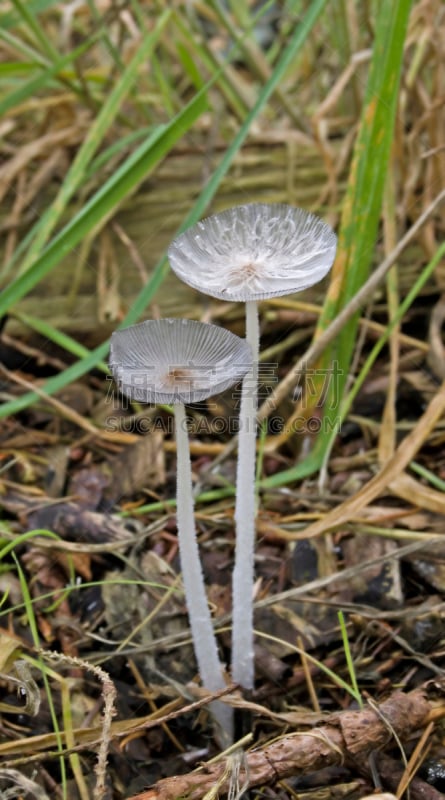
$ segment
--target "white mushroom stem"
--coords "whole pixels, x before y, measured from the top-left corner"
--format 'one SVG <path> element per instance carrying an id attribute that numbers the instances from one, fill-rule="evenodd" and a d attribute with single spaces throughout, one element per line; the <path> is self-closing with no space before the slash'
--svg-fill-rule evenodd
<path id="1" fill-rule="evenodd" d="M 254 565 L 256 503 L 255 492 L 256 448 L 256 426 L 258 383 L 259 327 L 258 306 L 256 301 L 248 301 L 246 305 L 246 338 L 251 348 L 253 359 L 252 368 L 243 379 L 239 427 L 235 514 L 236 538 L 235 563 L 233 575 L 232 594 L 232 679 L 247 689 L 252 689 L 254 684 L 253 611 Z"/>
<path id="2" fill-rule="evenodd" d="M 191 462 L 185 407 L 182 403 L 174 403 L 177 453 L 177 527 L 182 576 L 191 630 L 198 667 L 203 685 L 210 691 L 218 691 L 226 686 L 223 670 L 218 654 L 217 645 L 208 605 L 195 528 Z M 219 700 L 211 704 L 211 709 L 222 730 L 223 738 L 228 742 L 232 740 L 233 710 Z"/>

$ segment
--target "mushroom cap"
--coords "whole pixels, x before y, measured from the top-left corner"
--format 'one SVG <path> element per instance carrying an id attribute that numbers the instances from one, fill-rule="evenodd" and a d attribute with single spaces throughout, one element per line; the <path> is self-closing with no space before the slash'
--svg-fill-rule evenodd
<path id="1" fill-rule="evenodd" d="M 110 367 L 120 390 L 133 400 L 146 403 L 192 403 L 199 402 L 228 388 L 244 377 L 252 364 L 251 350 L 246 341 L 227 330 L 215 325 L 184 319 L 161 319 L 146 321 L 115 332 L 111 336 Z"/>
<path id="2" fill-rule="evenodd" d="M 265 299 L 301 291 L 320 281 L 330 269 L 334 261 L 337 239 L 330 226 L 310 212 L 283 204 L 266 204 L 254 203 L 234 207 L 202 220 L 175 238 L 167 251 L 171 266 L 180 279 L 197 290 L 217 298 L 232 301 L 248 301 Z"/>

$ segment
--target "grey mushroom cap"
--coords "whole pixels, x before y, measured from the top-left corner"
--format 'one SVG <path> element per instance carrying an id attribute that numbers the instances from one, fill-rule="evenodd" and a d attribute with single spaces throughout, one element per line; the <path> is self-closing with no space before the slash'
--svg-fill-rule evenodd
<path id="1" fill-rule="evenodd" d="M 336 252 L 337 238 L 330 226 L 314 214 L 285 204 L 266 204 L 254 203 L 234 207 L 202 220 L 175 238 L 168 250 L 168 257 L 172 268 L 179 278 L 192 287 L 214 297 L 230 301 L 248 301 L 265 299 L 301 291 L 320 281 L 332 266 Z"/>
<path id="2" fill-rule="evenodd" d="M 162 319 L 146 321 L 114 332 L 111 339 L 110 368 L 119 387 L 131 400 L 154 404 L 195 403 L 222 392 L 243 378 L 252 365 L 252 356 L 250 348 L 246 341 L 227 330 L 215 325 L 184 319 Z"/>

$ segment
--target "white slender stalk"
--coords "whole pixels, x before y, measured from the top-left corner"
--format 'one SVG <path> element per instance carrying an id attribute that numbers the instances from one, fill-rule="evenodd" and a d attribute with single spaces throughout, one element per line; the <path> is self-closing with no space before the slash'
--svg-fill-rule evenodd
<path id="1" fill-rule="evenodd" d="M 195 528 L 190 452 L 185 409 L 183 403 L 175 403 L 174 407 L 177 451 L 177 527 L 182 576 L 195 653 L 201 679 L 204 686 L 212 692 L 226 687 L 222 666 L 218 656 L 217 645 L 208 605 Z M 232 740 L 233 710 L 219 700 L 211 704 L 211 709 L 222 730 L 223 737 L 227 742 Z"/>
<path id="2" fill-rule="evenodd" d="M 258 384 L 259 330 L 258 305 L 256 301 L 246 302 L 246 338 L 252 350 L 253 366 L 243 379 L 239 425 L 239 429 L 235 511 L 236 543 L 232 590 L 232 679 L 247 689 L 252 689 L 254 684 L 253 612 L 254 563 L 256 502 L 255 493 L 256 446 L 256 424 Z"/>

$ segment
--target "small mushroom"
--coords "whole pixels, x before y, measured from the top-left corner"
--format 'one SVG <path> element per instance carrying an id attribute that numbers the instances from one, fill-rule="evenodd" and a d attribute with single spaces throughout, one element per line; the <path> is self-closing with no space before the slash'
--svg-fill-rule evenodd
<path id="1" fill-rule="evenodd" d="M 254 680 L 253 649 L 253 601 L 255 522 L 255 473 L 257 394 L 259 343 L 258 301 L 301 291 L 320 281 L 332 266 L 336 249 L 336 237 L 331 228 L 318 217 L 304 210 L 281 204 L 258 204 L 254 203 L 231 208 L 201 221 L 177 237 L 169 247 L 168 254 L 172 269 L 184 282 L 206 294 L 230 301 L 244 301 L 246 305 L 246 338 L 251 347 L 254 359 L 251 370 L 244 377 L 240 412 L 235 520 L 236 524 L 236 548 L 233 581 L 233 622 L 232 679 L 251 690 Z"/>
<path id="2" fill-rule="evenodd" d="M 129 398 L 140 402 L 173 404 L 177 447 L 177 520 L 180 557 L 185 594 L 197 663 L 203 684 L 212 692 L 225 687 L 224 672 L 219 658 L 206 595 L 195 528 L 191 465 L 185 404 L 198 402 L 223 391 L 242 379 L 252 364 L 250 348 L 246 342 L 223 328 L 190 320 L 174 319 L 148 320 L 112 334 L 110 366 L 119 387 Z M 211 707 L 227 739 L 231 736 L 232 710 L 222 702 L 214 702 Z"/>

